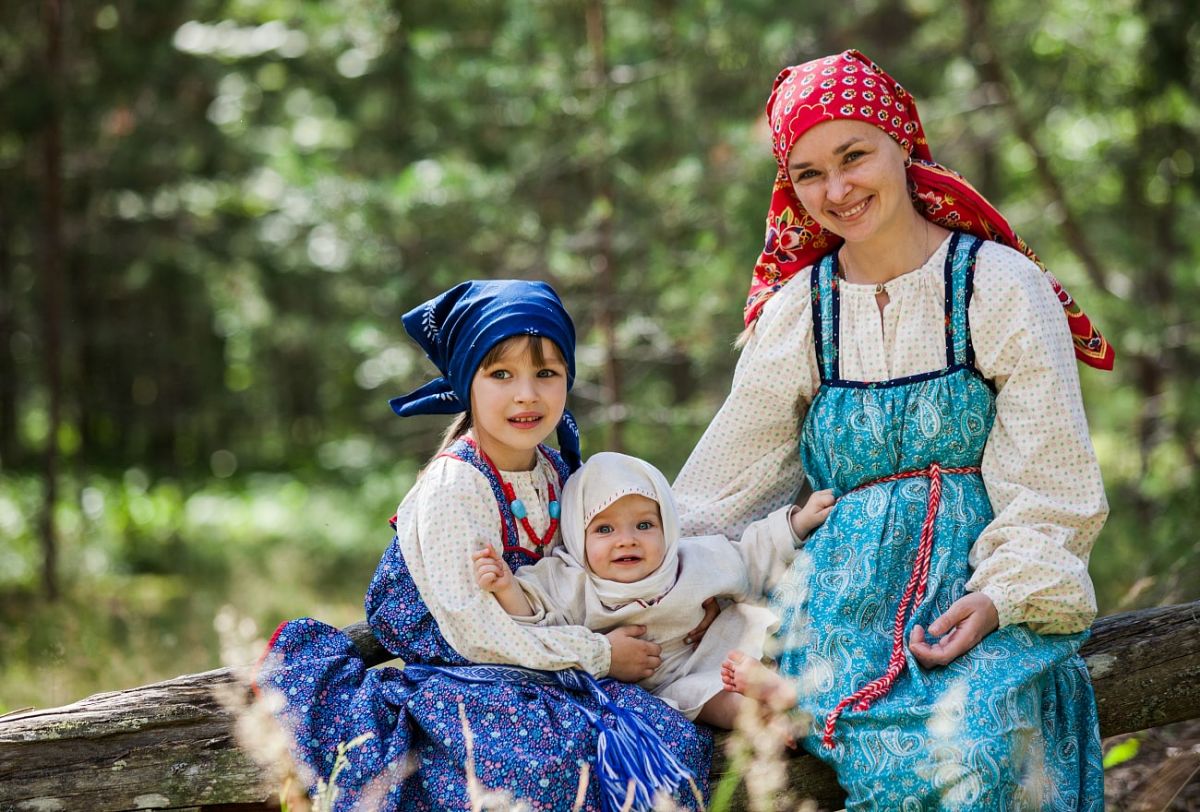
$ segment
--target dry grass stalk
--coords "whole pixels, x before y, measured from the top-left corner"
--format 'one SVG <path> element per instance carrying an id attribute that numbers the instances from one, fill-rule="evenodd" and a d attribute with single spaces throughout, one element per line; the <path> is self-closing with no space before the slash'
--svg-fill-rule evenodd
<path id="1" fill-rule="evenodd" d="M 582 762 L 576 796 L 572 808 L 572 812 L 581 812 L 586 799 L 586 795 L 589 782 L 590 770 L 588 762 Z"/>
<path id="2" fill-rule="evenodd" d="M 1137 790 L 1129 802 L 1130 812 L 1165 812 L 1176 807 L 1175 800 L 1200 772 L 1200 745 L 1195 745 L 1191 749 L 1171 754 Z"/>
<path id="3" fill-rule="evenodd" d="M 726 751 L 731 771 L 740 777 L 744 784 L 749 808 L 754 812 L 774 812 L 778 810 L 816 810 L 814 802 L 796 799 L 788 788 L 787 760 L 786 753 L 789 743 L 796 739 L 796 725 L 790 715 L 773 711 L 758 702 L 748 699 L 741 707 L 733 730 L 726 743 Z"/>
<path id="4" fill-rule="evenodd" d="M 305 790 L 313 782 L 308 770 L 296 762 L 292 754 L 293 735 L 278 721 L 285 699 L 275 691 L 254 692 L 252 683 L 253 669 L 239 668 L 234 671 L 234 681 L 213 691 L 215 698 L 234 719 L 233 732 L 239 746 L 263 771 L 272 787 L 277 787 L 282 812 L 309 812 L 310 806 Z M 257 637 L 257 630 L 253 621 L 239 616 L 234 608 L 227 605 L 220 609 L 214 619 L 214 628 L 218 634 L 223 662 L 230 666 L 254 661 L 267 643 Z"/>
<path id="5" fill-rule="evenodd" d="M 338 778 L 349 765 L 348 753 L 375 735 L 366 733 L 348 742 L 339 743 L 335 763 L 328 779 L 318 779 L 293 757 L 293 735 L 279 720 L 286 701 L 280 692 L 268 690 L 255 692 L 251 683 L 253 672 L 249 669 L 241 669 L 235 682 L 218 690 L 217 698 L 234 719 L 234 734 L 240 748 L 262 768 L 271 786 L 277 787 L 281 812 L 331 812 L 340 797 Z M 474 737 L 462 702 L 458 707 L 464 736 L 467 789 L 472 812 L 531 812 L 530 806 L 507 791 L 487 788 L 479 779 L 475 770 Z M 223 657 L 227 662 L 244 662 L 252 660 L 266 647 L 265 641 L 254 639 L 256 631 L 253 623 L 239 617 L 233 607 L 225 606 L 218 613 L 213 624 L 220 638 Z M 354 809 L 369 812 L 384 807 L 388 791 L 416 770 L 412 759 L 406 759 L 399 769 L 380 775 L 366 787 Z M 583 812 L 590 780 L 590 766 L 583 762 L 572 812 Z M 654 812 L 676 812 L 680 809 L 669 796 L 661 793 L 655 800 Z M 634 785 L 631 779 L 622 810 L 628 812 L 634 804 Z M 699 809 L 704 810 L 703 798 L 695 782 L 689 780 Z M 315 791 L 310 799 L 304 789 L 315 785 Z"/>
<path id="6" fill-rule="evenodd" d="M 626 795 L 623 803 L 620 812 L 631 812 L 633 807 L 635 791 L 635 782 L 632 778 L 628 781 Z"/>
<path id="7" fill-rule="evenodd" d="M 466 752 L 465 766 L 468 792 L 472 812 L 531 812 L 531 808 L 525 803 L 516 799 L 508 791 L 488 789 L 476 776 L 474 758 L 474 736 L 466 716 L 464 703 L 458 703 L 460 720 L 463 729 Z"/>

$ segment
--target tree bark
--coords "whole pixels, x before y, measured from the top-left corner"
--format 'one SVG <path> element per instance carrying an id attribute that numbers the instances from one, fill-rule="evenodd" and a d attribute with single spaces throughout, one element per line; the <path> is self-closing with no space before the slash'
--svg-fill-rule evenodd
<path id="1" fill-rule="evenodd" d="M 233 737 L 231 715 L 214 696 L 214 689 L 232 686 L 244 693 L 246 670 L 227 668 L 124 691 L 100 694 L 62 708 L 21 712 L 0 718 L 0 809 L 85 809 L 101 812 L 142 809 L 217 809 L 223 804 L 247 804 L 243 809 L 267 809 L 274 787 L 267 786 L 262 773 L 238 748 Z M 1187 604 L 1125 613 L 1098 620 L 1082 652 L 1092 676 L 1103 735 L 1110 736 L 1200 716 L 1200 600 Z M 811 756 L 797 755 L 788 763 L 791 791 L 836 809 L 844 797 L 831 771 Z M 370 664 L 390 659 L 363 622 L 345 629 Z M 714 766 L 714 781 L 725 767 L 720 755 Z"/>
<path id="2" fill-rule="evenodd" d="M 13 338 L 17 329 L 14 301 L 15 295 L 11 241 L 12 226 L 9 211 L 4 199 L 0 197 L 0 470 L 7 467 L 11 469 L 19 464 L 21 455 L 17 427 L 16 413 L 19 396 L 16 362 L 12 349 Z"/>
<path id="3" fill-rule="evenodd" d="M 615 203 L 610 171 L 607 167 L 607 128 L 609 123 L 605 114 L 608 90 L 603 0 L 590 0 L 586 13 L 587 38 L 591 57 L 590 82 L 595 100 L 595 136 L 593 140 L 594 160 L 592 171 L 595 186 L 594 199 L 597 210 L 595 249 L 593 263 L 596 276 L 597 323 L 604 353 L 603 366 L 603 387 L 607 410 L 606 422 L 608 429 L 605 448 L 612 451 L 623 451 L 623 425 L 625 418 L 625 406 L 623 402 L 623 378 L 616 338 L 617 308 L 616 271 L 613 248 L 613 223 Z"/>

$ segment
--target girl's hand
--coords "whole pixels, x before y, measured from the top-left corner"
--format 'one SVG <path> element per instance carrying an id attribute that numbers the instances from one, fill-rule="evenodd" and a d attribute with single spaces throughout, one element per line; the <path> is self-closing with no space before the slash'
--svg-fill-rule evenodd
<path id="1" fill-rule="evenodd" d="M 715 597 L 710 597 L 701 603 L 705 613 L 699 624 L 685 636 L 684 642 L 696 646 L 702 640 L 707 630 L 711 625 L 719 614 L 721 609 Z"/>
<path id="2" fill-rule="evenodd" d="M 634 682 L 651 676 L 661 663 L 661 648 L 658 644 L 639 639 L 646 631 L 646 626 L 626 626 L 614 630 L 606 634 L 611 646 L 611 660 L 608 676 L 623 682 Z"/>
<path id="3" fill-rule="evenodd" d="M 472 558 L 474 562 L 477 583 L 485 591 L 493 593 L 505 591 L 513 586 L 513 575 L 506 562 L 495 551 L 493 547 L 489 546 L 472 554 Z"/>
<path id="4" fill-rule="evenodd" d="M 923 667 L 944 666 L 971 649 L 999 626 L 998 613 L 992 600 L 986 594 L 975 592 L 966 594 L 953 603 L 944 613 L 929 625 L 928 634 L 942 639 L 932 645 L 925 640 L 926 632 L 920 625 L 914 626 L 910 635 L 909 647 L 914 656 Z"/>
<path id="5" fill-rule="evenodd" d="M 824 522 L 837 501 L 830 488 L 812 493 L 804 505 L 791 513 L 790 518 L 792 529 L 798 538 L 803 539 Z"/>

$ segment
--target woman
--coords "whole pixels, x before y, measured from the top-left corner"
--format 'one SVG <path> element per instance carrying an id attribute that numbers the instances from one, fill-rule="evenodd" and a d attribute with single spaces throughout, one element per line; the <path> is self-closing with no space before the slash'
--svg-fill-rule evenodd
<path id="1" fill-rule="evenodd" d="M 801 709 L 815 719 L 804 745 L 835 768 L 848 796 L 847 809 L 1095 809 L 1104 803 L 1095 704 L 1085 667 L 1076 653 L 1096 610 L 1086 559 L 1108 509 L 1090 441 L 1071 349 L 1096 366 L 1111 367 L 1111 349 L 990 204 L 958 176 L 933 163 L 913 100 L 890 76 L 855 50 L 784 69 L 766 106 L 778 165 L 764 251 L 755 271 L 746 321 L 757 321 L 739 362 L 731 393 L 676 481 L 685 533 L 718 532 L 730 535 L 788 501 L 806 475 L 813 488 L 833 488 L 839 500 L 826 524 L 813 533 L 773 600 L 783 620 L 777 638 L 779 669 L 796 683 Z"/>

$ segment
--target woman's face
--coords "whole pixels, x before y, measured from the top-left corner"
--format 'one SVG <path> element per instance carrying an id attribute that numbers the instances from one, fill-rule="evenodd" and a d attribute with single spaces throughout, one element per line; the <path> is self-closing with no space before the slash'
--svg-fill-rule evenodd
<path id="1" fill-rule="evenodd" d="M 851 120 L 834 120 L 815 125 L 798 139 L 789 155 L 788 174 L 799 201 L 820 225 L 849 242 L 864 242 L 881 236 L 900 235 L 914 212 L 908 192 L 904 150 L 880 129 L 863 122 Z"/>

